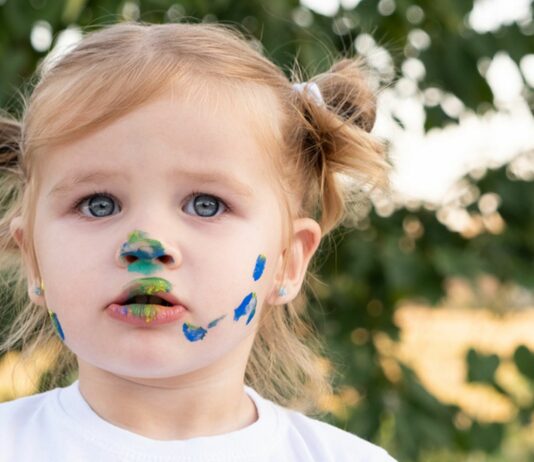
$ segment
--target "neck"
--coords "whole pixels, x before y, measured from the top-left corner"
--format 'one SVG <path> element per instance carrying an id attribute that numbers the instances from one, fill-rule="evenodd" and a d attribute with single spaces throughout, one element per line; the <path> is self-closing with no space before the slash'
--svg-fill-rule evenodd
<path id="1" fill-rule="evenodd" d="M 78 359 L 80 391 L 90 406 L 100 417 L 114 425 L 149 438 L 160 440 L 180 440 L 203 436 L 209 436 L 236 431 L 249 425 L 256 421 L 258 417 L 256 408 L 252 400 L 245 392 L 243 379 L 244 371 L 239 374 L 226 372 L 223 376 L 194 373 L 186 377 L 182 376 L 169 378 L 143 379 L 116 375 Z"/>

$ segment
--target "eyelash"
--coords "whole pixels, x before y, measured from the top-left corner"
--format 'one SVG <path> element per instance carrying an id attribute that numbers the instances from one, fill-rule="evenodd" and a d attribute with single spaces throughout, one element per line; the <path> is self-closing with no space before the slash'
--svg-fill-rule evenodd
<path id="1" fill-rule="evenodd" d="M 88 219 L 90 220 L 98 217 L 91 217 L 81 214 L 79 208 L 83 202 L 87 201 L 86 200 L 99 195 L 109 197 L 116 201 L 116 198 L 112 194 L 105 190 L 95 190 L 91 193 L 86 195 L 75 201 L 70 210 L 83 219 Z"/>
<path id="2" fill-rule="evenodd" d="M 216 216 L 212 217 L 203 217 L 209 219 L 214 222 L 218 221 L 224 217 L 224 215 L 233 212 L 233 210 L 224 200 L 219 197 L 215 195 L 200 191 L 196 190 L 189 194 L 186 198 L 186 203 L 188 203 L 190 199 L 196 196 L 200 195 L 204 195 L 209 196 L 213 198 L 223 206 L 224 210 Z"/>
<path id="3" fill-rule="evenodd" d="M 118 201 L 113 194 L 105 190 L 96 191 L 96 190 L 91 193 L 82 197 L 74 203 L 71 210 L 80 218 L 92 221 L 99 218 L 97 217 L 92 217 L 82 214 L 79 209 L 82 203 L 95 196 L 103 196 L 111 198 L 118 203 Z M 185 202 L 187 203 L 194 197 L 198 195 L 205 195 L 214 198 L 217 202 L 221 203 L 224 209 L 224 211 L 213 217 L 203 217 L 197 214 L 197 217 L 203 218 L 215 222 L 221 219 L 226 214 L 232 212 L 232 208 L 222 199 L 215 195 L 199 191 L 192 191 L 187 197 Z"/>

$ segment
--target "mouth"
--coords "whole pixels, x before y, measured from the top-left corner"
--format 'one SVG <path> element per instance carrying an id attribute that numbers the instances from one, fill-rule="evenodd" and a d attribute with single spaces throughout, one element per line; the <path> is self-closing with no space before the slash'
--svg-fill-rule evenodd
<path id="1" fill-rule="evenodd" d="M 145 305 L 145 304 L 169 307 L 180 305 L 184 306 L 182 302 L 175 296 L 171 292 L 172 286 L 170 282 L 164 279 L 155 277 L 147 277 L 138 279 L 129 284 L 124 290 L 112 303 L 120 305 Z"/>
<path id="2" fill-rule="evenodd" d="M 139 325 L 144 324 L 157 325 L 173 321 L 183 316 L 187 309 L 180 300 L 171 293 L 172 284 L 165 279 L 154 277 L 147 277 L 138 279 L 129 284 L 119 296 L 107 307 L 107 311 L 115 318 L 132 324 Z"/>
<path id="3" fill-rule="evenodd" d="M 124 302 L 119 304 L 124 305 L 130 305 L 137 304 L 135 305 L 144 304 L 157 305 L 166 307 L 175 306 L 165 299 L 157 295 L 137 295 L 132 297 L 131 297 Z"/>
<path id="4" fill-rule="evenodd" d="M 136 326 L 148 327 L 149 326 L 157 326 L 174 322 L 182 318 L 187 312 L 184 306 L 178 305 L 169 307 L 151 304 L 138 304 L 120 305 L 113 303 L 106 308 L 107 313 L 114 319 Z"/>

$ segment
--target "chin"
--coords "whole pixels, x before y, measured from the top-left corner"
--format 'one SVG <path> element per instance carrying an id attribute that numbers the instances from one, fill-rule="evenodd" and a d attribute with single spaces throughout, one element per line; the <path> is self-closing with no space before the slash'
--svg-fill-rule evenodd
<path id="1" fill-rule="evenodd" d="M 202 367 L 198 363 L 194 357 L 186 362 L 180 361 L 176 359 L 164 358 L 147 357 L 143 359 L 138 357 L 124 358 L 113 366 L 108 364 L 104 368 L 113 374 L 126 377 L 141 379 L 165 379 L 179 376 L 194 372 Z"/>

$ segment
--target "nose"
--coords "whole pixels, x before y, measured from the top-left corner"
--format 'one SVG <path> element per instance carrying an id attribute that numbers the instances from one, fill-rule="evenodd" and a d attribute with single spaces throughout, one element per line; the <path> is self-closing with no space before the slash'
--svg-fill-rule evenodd
<path id="1" fill-rule="evenodd" d="M 136 230 L 128 235 L 128 240 L 121 245 L 117 255 L 118 260 L 121 266 L 128 268 L 128 271 L 140 272 L 144 274 L 150 274 L 165 267 L 170 268 L 176 267 L 180 262 L 180 256 L 178 251 L 172 246 L 164 246 L 159 240 L 149 238 L 147 234 L 142 231 Z"/>

